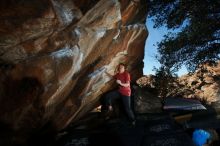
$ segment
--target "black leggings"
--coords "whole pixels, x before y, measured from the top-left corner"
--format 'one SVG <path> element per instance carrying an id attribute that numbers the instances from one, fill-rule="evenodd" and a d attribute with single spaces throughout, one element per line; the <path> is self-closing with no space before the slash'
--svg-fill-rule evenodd
<path id="1" fill-rule="evenodd" d="M 129 119 L 129 120 L 134 121 L 135 119 L 135 117 L 130 105 L 130 96 L 126 96 L 121 94 L 117 91 L 112 91 L 108 93 L 107 94 L 105 97 L 105 101 L 107 105 L 107 106 L 111 106 L 112 105 L 112 101 L 121 97 L 125 111 Z"/>

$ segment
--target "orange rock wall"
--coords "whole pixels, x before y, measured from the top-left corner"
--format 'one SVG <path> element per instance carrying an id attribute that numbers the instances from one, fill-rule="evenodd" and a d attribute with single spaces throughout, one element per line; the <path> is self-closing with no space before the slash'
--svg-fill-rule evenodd
<path id="1" fill-rule="evenodd" d="M 30 129 L 37 129 L 49 123 L 57 130 L 61 130 L 94 108 L 102 94 L 110 89 L 114 84 L 112 80 L 108 78 L 104 72 L 107 71 L 113 74 L 114 69 L 119 62 L 123 62 L 128 64 L 128 69 L 132 74 L 132 80 L 135 80 L 142 75 L 144 51 L 144 44 L 148 33 L 144 23 L 147 11 L 145 1 L 133 0 L 50 0 L 33 0 L 29 1 L 17 0 L 1 0 L 0 5 L 0 78 L 0 108 L 0 122 L 5 123 L 14 130 Z"/>

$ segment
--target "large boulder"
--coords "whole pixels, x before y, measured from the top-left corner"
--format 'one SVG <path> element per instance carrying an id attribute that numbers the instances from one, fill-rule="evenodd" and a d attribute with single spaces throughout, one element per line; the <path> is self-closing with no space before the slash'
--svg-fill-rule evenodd
<path id="1" fill-rule="evenodd" d="M 96 105 L 101 95 L 112 88 L 114 84 L 110 78 L 103 72 L 107 71 L 113 74 L 114 69 L 119 62 L 127 63 L 132 76 L 132 80 L 135 80 L 142 75 L 144 51 L 144 44 L 148 33 L 144 23 L 146 17 L 147 5 L 145 0 L 84 0 L 80 1 L 76 0 L 33 0 L 29 1 L 19 0 L 1 0 L 0 5 L 0 76 L 0 102 L 1 112 L 0 121 L 8 126 L 14 131 L 23 131 L 27 134 L 34 129 L 38 129 L 47 125 L 56 130 L 61 130 L 84 115 Z"/>
<path id="2" fill-rule="evenodd" d="M 133 86 L 134 90 L 134 109 L 135 113 L 139 114 L 148 113 L 158 113 L 162 112 L 162 99 L 158 97 L 158 94 L 154 88 L 144 87 L 140 87 L 135 85 Z"/>

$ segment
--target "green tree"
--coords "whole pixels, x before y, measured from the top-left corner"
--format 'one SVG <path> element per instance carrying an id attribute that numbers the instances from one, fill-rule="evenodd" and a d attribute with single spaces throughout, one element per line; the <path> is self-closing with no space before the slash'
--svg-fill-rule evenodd
<path id="1" fill-rule="evenodd" d="M 220 0 L 150 0 L 149 13 L 149 17 L 151 17 L 155 23 L 154 27 L 158 28 L 165 25 L 169 30 L 177 30 L 179 31 L 169 33 L 165 35 L 163 40 L 158 43 L 158 51 L 160 55 L 158 58 L 159 62 L 163 65 L 173 69 L 179 69 L 184 63 L 189 71 L 194 71 L 198 65 L 205 61 L 210 60 L 214 61 L 219 60 L 220 55 Z"/>
<path id="2" fill-rule="evenodd" d="M 155 71 L 155 80 L 154 85 L 158 92 L 158 96 L 162 98 L 165 98 L 169 92 L 170 92 L 175 88 L 174 85 L 175 80 L 176 82 L 177 75 L 171 72 L 170 69 L 165 66 L 161 66 L 159 69 L 155 69 L 156 73 Z"/>

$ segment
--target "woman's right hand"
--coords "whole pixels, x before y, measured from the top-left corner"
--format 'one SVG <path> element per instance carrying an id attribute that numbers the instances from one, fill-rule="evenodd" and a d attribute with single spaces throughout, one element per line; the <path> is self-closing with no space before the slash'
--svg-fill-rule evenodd
<path id="1" fill-rule="evenodd" d="M 113 78 L 113 75 L 112 75 L 106 71 L 105 70 L 105 74 L 106 74 L 111 78 Z"/>

